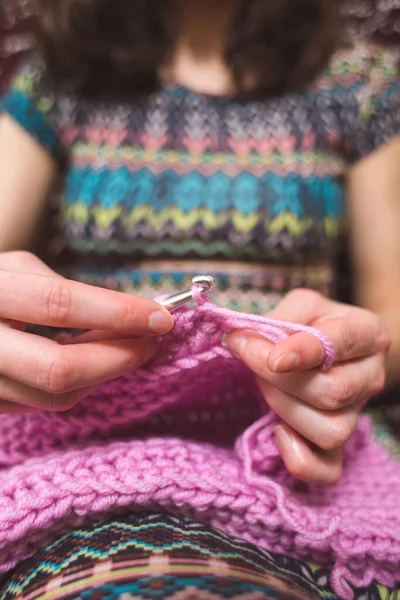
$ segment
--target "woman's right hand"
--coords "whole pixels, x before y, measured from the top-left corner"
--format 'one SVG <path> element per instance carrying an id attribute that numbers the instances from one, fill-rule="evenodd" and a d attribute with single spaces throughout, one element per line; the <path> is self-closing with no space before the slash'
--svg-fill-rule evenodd
<path id="1" fill-rule="evenodd" d="M 166 333 L 173 327 L 173 319 L 169 312 L 154 301 L 135 296 L 107 290 L 63 279 L 32 254 L 24 252 L 0 253 L 0 413 L 30 412 L 40 410 L 61 411 L 69 409 L 100 383 L 131 371 L 151 359 L 158 352 L 154 336 Z M 25 332 L 25 323 L 62 328 L 74 328 L 106 331 L 111 339 L 96 339 L 81 343 L 63 344 Z"/>

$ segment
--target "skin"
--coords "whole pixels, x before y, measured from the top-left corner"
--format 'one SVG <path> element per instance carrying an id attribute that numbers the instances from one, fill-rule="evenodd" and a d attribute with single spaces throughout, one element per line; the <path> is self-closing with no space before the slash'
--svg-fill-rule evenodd
<path id="1" fill-rule="evenodd" d="M 323 361 L 322 346 L 307 334 L 296 334 L 275 345 L 251 331 L 236 331 L 228 335 L 227 343 L 232 352 L 255 372 L 266 401 L 283 420 L 276 430 L 276 439 L 287 467 L 297 478 L 331 484 L 338 480 L 341 473 L 343 445 L 354 431 L 359 413 L 369 398 L 381 390 L 387 375 L 391 381 L 397 381 L 400 356 L 400 319 L 397 313 L 400 294 L 400 139 L 396 138 L 351 168 L 347 174 L 349 216 L 352 227 L 352 246 L 359 308 L 334 302 L 310 290 L 294 290 L 276 307 L 271 316 L 318 327 L 334 344 L 337 360 L 332 368 L 324 372 L 319 368 Z M 94 385 L 132 369 L 156 353 L 148 316 L 161 308 L 153 302 L 63 280 L 31 254 L 15 251 L 28 247 L 45 208 L 45 201 L 56 173 L 56 167 L 51 158 L 9 117 L 3 116 L 0 121 L 0 262 L 0 411 L 43 410 L 64 410 L 85 396 Z M 236 5 L 232 0 L 175 0 L 181 33 L 168 70 L 175 81 L 198 91 L 224 95 L 234 92 L 231 74 L 226 69 L 222 56 L 222 40 Z M 75 343 L 67 339 L 52 343 L 23 332 L 24 322 L 30 322 L 98 330 Z M 166 332 L 173 324 L 168 315 L 163 326 Z"/>
<path id="2" fill-rule="evenodd" d="M 286 466 L 298 478 L 311 481 L 334 483 L 340 478 L 342 465 L 341 448 L 354 431 L 359 413 L 369 398 L 383 389 L 385 375 L 385 359 L 389 346 L 389 336 L 379 318 L 369 311 L 333 302 L 310 290 L 296 290 L 289 293 L 270 316 L 314 326 L 322 331 L 333 343 L 336 353 L 336 364 L 326 372 L 320 369 L 324 357 L 321 343 L 308 334 L 298 333 L 275 345 L 253 332 L 234 332 L 228 336 L 227 343 L 233 353 L 250 367 L 257 375 L 260 388 L 268 404 L 284 422 L 275 431 L 276 439 Z"/>
<path id="3" fill-rule="evenodd" d="M 64 411 L 70 408 L 100 383 L 132 371 L 155 356 L 157 352 L 157 345 L 152 336 L 165 333 L 171 329 L 173 320 L 169 312 L 153 301 L 65 280 L 54 273 L 35 256 L 26 252 L 5 252 L 0 255 L 0 280 L 1 284 L 0 301 L 0 362 L 1 366 L 0 387 L 0 412 L 5 413 L 38 410 Z M 63 344 L 27 333 L 24 329 L 25 322 L 64 328 L 88 328 L 102 331 L 102 335 L 83 344 Z"/>

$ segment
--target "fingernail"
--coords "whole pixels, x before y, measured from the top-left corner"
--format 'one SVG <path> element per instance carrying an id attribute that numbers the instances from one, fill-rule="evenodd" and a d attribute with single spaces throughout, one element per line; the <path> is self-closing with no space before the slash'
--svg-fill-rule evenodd
<path id="1" fill-rule="evenodd" d="M 166 310 L 160 310 L 152 313 L 149 318 L 149 328 L 153 333 L 160 334 L 164 334 L 170 331 L 173 326 L 173 318 L 170 313 Z"/>
<path id="2" fill-rule="evenodd" d="M 294 369 L 299 365 L 300 361 L 300 357 L 297 353 L 292 352 L 288 353 L 284 353 L 275 360 L 271 369 L 276 372 L 285 372 L 290 371 Z"/>
<path id="3" fill-rule="evenodd" d="M 279 425 L 274 428 L 274 433 L 276 437 L 276 440 L 279 446 L 283 447 L 288 448 L 293 446 L 293 437 L 290 435 L 285 427 L 281 425 Z"/>
<path id="4" fill-rule="evenodd" d="M 247 339 L 244 335 L 240 334 L 233 334 L 227 338 L 227 342 L 228 346 L 232 353 L 238 356 L 242 354 L 245 347 L 247 343 Z"/>

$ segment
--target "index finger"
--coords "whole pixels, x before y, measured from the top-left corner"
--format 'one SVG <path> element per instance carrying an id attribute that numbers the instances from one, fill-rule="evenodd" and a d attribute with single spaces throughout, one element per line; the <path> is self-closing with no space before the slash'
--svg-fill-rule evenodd
<path id="1" fill-rule="evenodd" d="M 335 362 L 341 362 L 369 356 L 388 350 L 388 336 L 378 318 L 371 313 L 360 309 L 354 309 L 354 312 L 344 316 L 327 320 L 318 325 L 318 329 L 331 341 L 335 349 Z M 277 344 L 270 353 L 268 360 L 268 367 L 275 372 L 299 371 L 312 369 L 322 365 L 325 359 L 323 346 L 317 338 L 307 333 L 298 332 L 292 335 Z"/>
<path id="2" fill-rule="evenodd" d="M 68 280 L 55 276 L 27 273 L 17 273 L 0 269 L 0 318 L 61 328 L 93 329 L 133 334 L 137 335 L 162 334 L 166 333 L 173 327 L 173 318 L 167 310 L 153 300 L 95 287 L 85 284 Z"/>

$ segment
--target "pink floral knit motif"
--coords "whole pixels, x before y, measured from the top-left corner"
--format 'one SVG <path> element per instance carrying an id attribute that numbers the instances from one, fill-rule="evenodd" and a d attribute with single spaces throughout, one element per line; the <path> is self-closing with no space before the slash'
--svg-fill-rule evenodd
<path id="1" fill-rule="evenodd" d="M 334 354 L 330 343 L 318 332 L 309 328 L 229 311 L 215 306 L 196 291 L 197 308 L 179 310 L 173 331 L 163 339 L 161 354 L 149 367 L 106 384 L 66 414 L 12 415 L 1 417 L 0 429 L 0 571 L 7 571 L 56 535 L 86 521 L 122 511 L 168 511 L 201 520 L 262 547 L 333 567 L 332 582 L 335 592 L 345 600 L 353 598 L 352 586 L 364 586 L 374 580 L 391 587 L 399 580 L 400 564 L 400 468 L 372 438 L 368 419 L 361 418 L 356 433 L 346 447 L 343 479 L 335 486 L 329 488 L 297 482 L 285 469 L 274 441 L 273 430 L 278 421 L 258 392 L 253 374 L 228 352 L 222 343 L 223 333 L 234 328 L 253 328 L 275 342 L 294 331 L 308 331 L 319 338 L 325 349 L 325 369 L 332 365 Z"/>

